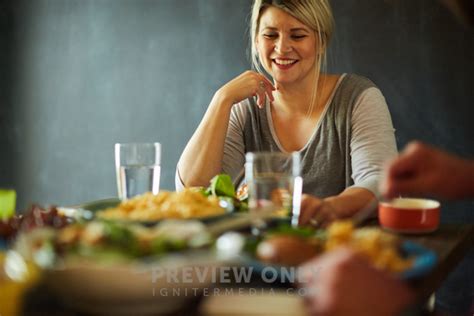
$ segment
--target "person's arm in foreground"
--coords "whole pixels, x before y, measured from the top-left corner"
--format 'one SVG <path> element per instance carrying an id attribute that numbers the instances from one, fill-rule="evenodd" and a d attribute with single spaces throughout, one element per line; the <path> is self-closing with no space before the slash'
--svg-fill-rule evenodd
<path id="1" fill-rule="evenodd" d="M 262 107 L 266 97 L 273 101 L 272 92 L 274 88 L 271 82 L 261 74 L 251 71 L 246 71 L 220 88 L 215 94 L 200 124 L 188 143 L 183 152 L 178 163 L 178 172 L 184 186 L 207 186 L 210 179 L 221 171 L 225 139 L 228 126 L 231 109 L 234 104 L 253 96 L 258 96 L 257 104 Z"/>
<path id="2" fill-rule="evenodd" d="M 416 301 L 416 295 L 409 287 L 399 280 L 386 273 L 375 269 L 366 261 L 347 248 L 342 248 L 323 255 L 312 260 L 301 267 L 299 278 L 299 286 L 305 288 L 305 305 L 310 315 L 329 315 L 336 316 L 340 315 L 363 316 L 372 316 L 399 315 Z"/>
<path id="3" fill-rule="evenodd" d="M 388 163 L 385 172 L 380 188 L 383 195 L 390 198 L 405 194 L 410 195 L 422 195 L 435 196 L 441 198 L 452 199 L 467 198 L 474 197 L 474 160 L 463 159 L 420 142 L 412 142 L 406 146 L 405 150 L 399 156 Z"/>

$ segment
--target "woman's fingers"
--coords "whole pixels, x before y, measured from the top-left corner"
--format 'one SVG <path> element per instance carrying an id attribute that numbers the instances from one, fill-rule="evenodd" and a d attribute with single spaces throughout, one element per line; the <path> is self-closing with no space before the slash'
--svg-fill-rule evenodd
<path id="1" fill-rule="evenodd" d="M 260 84 L 263 89 L 264 89 L 266 94 L 272 103 L 274 100 L 273 93 L 276 89 L 271 81 L 267 78 L 263 76 L 262 75 L 263 79 Z"/>
<path id="2" fill-rule="evenodd" d="M 259 81 L 258 84 L 257 91 L 256 89 L 257 99 L 257 105 L 261 108 L 264 106 L 266 98 L 266 93 L 265 84 L 262 82 L 264 81 Z"/>
<path id="3" fill-rule="evenodd" d="M 272 102 L 274 101 L 273 93 L 272 93 L 275 89 L 272 83 L 265 77 L 261 75 L 260 74 L 257 78 L 256 87 L 257 105 L 261 108 L 265 105 L 265 101 L 267 96 L 271 103 Z"/>
<path id="4" fill-rule="evenodd" d="M 299 220 L 299 225 L 309 225 L 311 224 L 311 220 L 316 218 L 322 204 L 321 200 L 312 196 L 305 194 L 302 197 L 301 208 L 301 212 Z"/>
<path id="5" fill-rule="evenodd" d="M 302 197 L 301 210 L 301 214 L 299 220 L 299 225 L 302 226 L 327 227 L 329 224 L 338 219 L 338 217 L 335 211 L 332 207 L 329 202 L 325 201 L 324 199 L 320 199 L 310 195 L 304 194 Z"/>
<path id="6" fill-rule="evenodd" d="M 263 75 L 254 71 L 248 70 L 238 76 L 227 83 L 218 90 L 220 96 L 226 100 L 228 100 L 233 104 L 240 102 L 250 97 L 257 97 L 257 104 L 260 108 L 264 106 L 267 97 L 271 103 L 274 99 L 272 93 L 275 89 L 271 81 Z"/>

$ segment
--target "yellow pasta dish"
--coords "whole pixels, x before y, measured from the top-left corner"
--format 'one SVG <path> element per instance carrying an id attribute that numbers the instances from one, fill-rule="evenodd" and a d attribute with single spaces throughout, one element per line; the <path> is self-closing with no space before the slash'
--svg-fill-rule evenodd
<path id="1" fill-rule="evenodd" d="M 219 215 L 224 213 L 225 209 L 220 206 L 218 197 L 212 196 L 206 197 L 201 192 L 191 189 L 186 189 L 180 192 L 161 191 L 158 195 L 154 195 L 150 192 L 122 202 L 116 207 L 103 210 L 97 213 L 97 217 L 105 219 L 125 220 L 146 221 L 151 221 L 163 219 L 179 219 L 198 218 Z"/>

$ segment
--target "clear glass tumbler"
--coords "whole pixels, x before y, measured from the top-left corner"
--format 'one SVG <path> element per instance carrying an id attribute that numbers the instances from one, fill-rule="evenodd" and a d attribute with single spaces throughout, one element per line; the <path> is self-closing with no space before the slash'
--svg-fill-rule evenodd
<path id="1" fill-rule="evenodd" d="M 158 195 L 160 184 L 160 173 L 161 151 L 161 147 L 160 143 L 117 143 L 115 146 L 115 159 L 118 194 L 120 199 L 124 200 L 147 192 L 151 192 Z"/>
<path id="2" fill-rule="evenodd" d="M 273 152 L 251 152 L 246 154 L 245 174 L 249 195 L 249 208 L 251 213 L 254 217 L 253 232 L 258 234 L 260 230 L 265 228 L 266 225 L 262 219 L 262 214 L 274 213 L 282 215 L 291 215 L 291 222 L 293 226 L 297 225 L 300 213 L 302 186 L 300 159 L 299 153 L 295 152 L 291 153 Z"/>

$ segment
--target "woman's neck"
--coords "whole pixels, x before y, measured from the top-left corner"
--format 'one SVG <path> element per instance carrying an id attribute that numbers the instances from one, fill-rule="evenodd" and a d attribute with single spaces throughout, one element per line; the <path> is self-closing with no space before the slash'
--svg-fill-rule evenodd
<path id="1" fill-rule="evenodd" d="M 296 116 L 307 116 L 310 111 L 311 101 L 315 102 L 314 107 L 315 111 L 318 106 L 318 101 L 323 89 L 326 76 L 321 74 L 318 81 L 318 89 L 316 93 L 316 100 L 311 100 L 314 93 L 315 84 L 316 80 L 309 80 L 305 83 L 292 84 L 288 85 L 282 84 L 276 84 L 277 89 L 274 93 L 274 99 L 275 97 L 274 105 L 278 111 Z"/>

